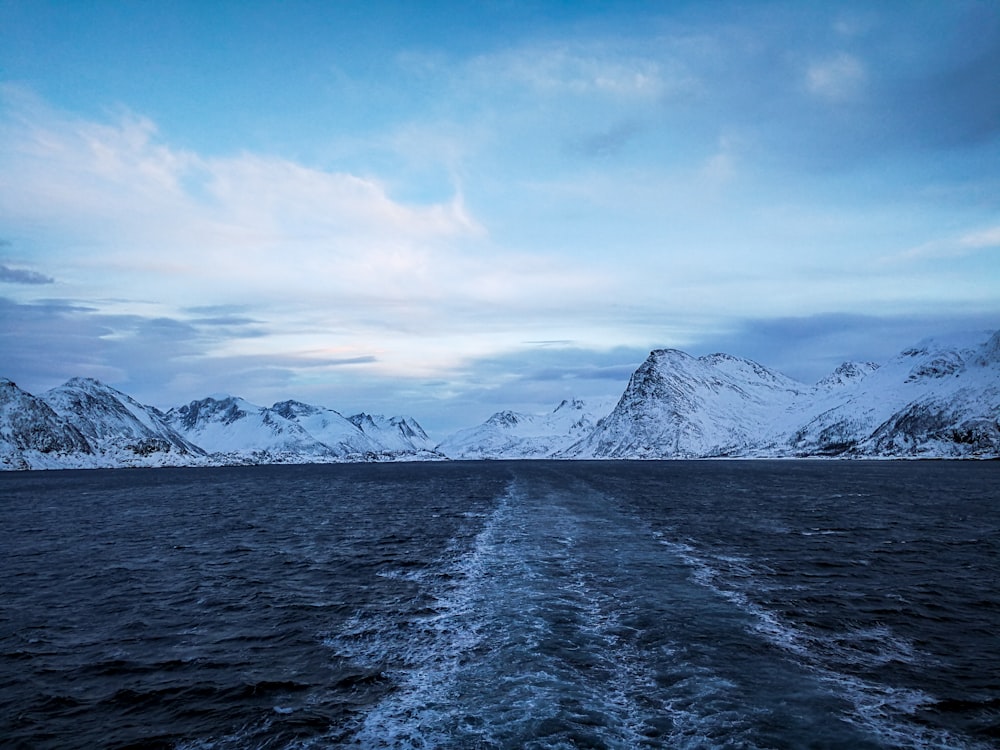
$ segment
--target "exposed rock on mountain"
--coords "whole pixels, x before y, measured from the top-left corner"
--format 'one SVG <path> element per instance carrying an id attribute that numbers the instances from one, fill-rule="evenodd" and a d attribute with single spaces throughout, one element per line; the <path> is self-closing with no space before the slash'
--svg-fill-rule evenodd
<path id="1" fill-rule="evenodd" d="M 95 380 L 76 378 L 38 398 L 0 379 L 0 469 L 282 463 L 459 458 L 621 458 L 790 457 L 794 456 L 1000 458 L 1000 332 L 924 341 L 878 367 L 872 363 L 845 363 L 815 385 L 801 384 L 752 361 L 724 354 L 695 357 L 673 349 L 655 350 L 635 372 L 617 405 L 565 401 L 547 415 L 498 411 L 482 425 L 455 433 L 436 447 L 414 419 L 360 413 L 346 419 L 334 410 L 286 400 L 267 409 L 228 395 L 190 402 L 165 414 Z"/>
<path id="2" fill-rule="evenodd" d="M 274 404 L 271 408 L 273 412 L 299 425 L 339 457 L 344 457 L 380 453 L 387 448 L 364 433 L 358 426 L 335 410 L 307 404 L 297 401 L 284 401 Z"/>
<path id="3" fill-rule="evenodd" d="M 816 384 L 818 388 L 827 389 L 832 389 L 856 384 L 860 380 L 878 369 L 880 365 L 870 362 L 845 362 L 839 366 L 829 375 L 823 378 Z"/>
<path id="4" fill-rule="evenodd" d="M 433 443 L 421 426 L 413 418 L 397 416 L 389 417 L 360 413 L 349 417 L 349 421 L 353 424 L 364 434 L 381 446 L 381 450 L 389 457 L 394 457 L 410 455 L 416 458 L 428 459 L 443 458 L 441 454 L 435 451 Z"/>
<path id="5" fill-rule="evenodd" d="M 85 437 L 95 453 L 101 456 L 109 466 L 128 465 L 189 465 L 192 458 L 204 456 L 205 452 L 172 429 L 161 412 L 152 407 L 142 405 L 127 395 L 96 380 L 88 378 L 73 378 L 63 385 L 44 393 L 43 398 L 47 404 Z"/>
<path id="6" fill-rule="evenodd" d="M 44 401 L 20 389 L 10 380 L 0 378 L 0 469 L 57 468 L 73 457 L 92 456 L 93 450 L 81 432 L 61 417 Z"/>
<path id="7" fill-rule="evenodd" d="M 598 424 L 595 430 L 564 452 L 564 457 L 585 458 L 633 458 L 745 456 L 771 450 L 780 439 L 781 427 L 796 402 L 810 388 L 751 361 L 723 354 L 714 354 L 697 358 L 677 350 L 655 350 L 634 373 L 624 393 L 612 412 Z"/>
<path id="8" fill-rule="evenodd" d="M 566 457 L 625 458 L 839 456 L 862 457 L 992 457 L 1000 454 L 1000 332 L 956 337 L 946 341 L 926 340 L 878 368 L 871 364 L 846 363 L 813 387 L 798 383 L 750 361 L 723 355 L 695 358 L 674 350 L 655 350 L 633 376 L 617 407 L 592 433 L 562 453 Z"/>
<path id="9" fill-rule="evenodd" d="M 285 463 L 328 462 L 338 459 L 337 453 L 311 435 L 297 423 L 268 408 L 255 405 L 238 397 L 224 395 L 197 400 L 167 412 L 166 417 L 170 424 L 187 438 L 224 463 Z"/>

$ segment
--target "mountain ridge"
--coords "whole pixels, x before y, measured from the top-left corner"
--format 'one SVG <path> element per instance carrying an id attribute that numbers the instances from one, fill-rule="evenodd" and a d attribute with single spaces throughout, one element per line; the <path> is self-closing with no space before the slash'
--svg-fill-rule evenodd
<path id="1" fill-rule="evenodd" d="M 928 338 L 881 365 L 846 363 L 813 386 L 802 385 L 749 360 L 714 355 L 698 358 L 680 356 L 672 350 L 655 350 L 636 371 L 615 409 L 586 437 L 559 457 L 571 458 L 625 458 L 786 457 L 827 456 L 898 458 L 929 457 L 1000 457 L 1000 337 L 1000 331 L 958 336 L 950 342 Z"/>
<path id="2" fill-rule="evenodd" d="M 374 415 L 363 412 L 347 417 L 332 409 L 287 399 L 264 408 L 232 395 L 218 394 L 162 412 L 92 378 L 75 378 L 37 397 L 10 381 L 0 377 L 0 469 L 84 468 L 465 459 L 633 459 L 829 457 L 852 458 L 1000 458 L 1000 330 L 924 340 L 882 363 L 846 362 L 812 386 L 801 383 L 754 361 L 722 352 L 696 357 L 676 349 L 654 349 L 634 372 L 620 398 L 592 403 L 568 398 L 551 411 L 539 415 L 500 409 L 482 424 L 457 431 L 436 444 L 412 417 Z"/>

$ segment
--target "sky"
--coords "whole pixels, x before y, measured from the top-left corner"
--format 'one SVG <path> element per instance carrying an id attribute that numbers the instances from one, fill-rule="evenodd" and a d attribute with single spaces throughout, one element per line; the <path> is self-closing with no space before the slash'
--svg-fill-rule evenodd
<path id="1" fill-rule="evenodd" d="M 94 377 L 162 410 L 213 394 L 230 393 L 264 406 L 289 397 L 351 413 L 410 414 L 437 437 L 481 422 L 501 408 L 544 413 L 566 398 L 616 398 L 651 349 L 673 347 L 698 355 L 723 350 L 813 383 L 845 360 L 885 360 L 928 335 L 1000 327 L 1000 4 L 994 0 L 923 2 L 348 2 L 149 2 L 0 0 L 0 375 L 37 394 L 75 376 Z"/>

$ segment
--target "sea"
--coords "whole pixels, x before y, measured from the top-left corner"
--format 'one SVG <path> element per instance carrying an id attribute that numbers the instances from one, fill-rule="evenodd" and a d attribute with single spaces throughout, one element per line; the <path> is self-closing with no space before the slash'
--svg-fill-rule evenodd
<path id="1" fill-rule="evenodd" d="M 0 746 L 7 748 L 456 748 L 997 748 L 1000 740 L 1000 462 L 786 460 L 782 461 L 459 462 L 0 473 Z"/>

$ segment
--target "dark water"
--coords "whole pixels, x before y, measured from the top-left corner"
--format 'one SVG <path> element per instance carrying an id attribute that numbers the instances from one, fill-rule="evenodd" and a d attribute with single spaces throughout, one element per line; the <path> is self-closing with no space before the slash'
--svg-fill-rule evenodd
<path id="1" fill-rule="evenodd" d="M 0 474 L 0 742 L 4 747 L 397 748 L 986 748 L 1000 745 L 1000 463 L 784 462 L 561 463 L 473 463 L 139 470 Z"/>

